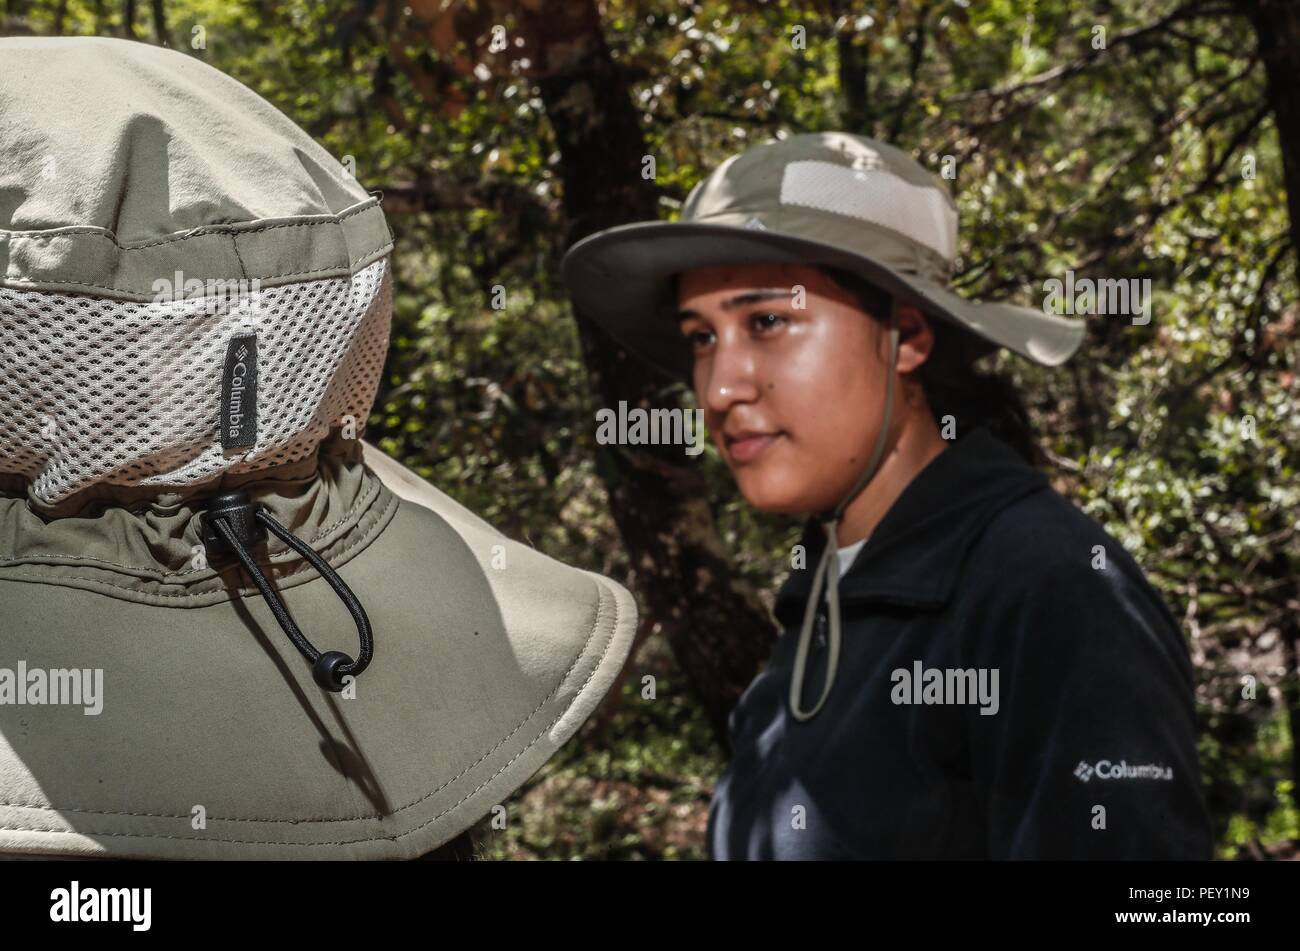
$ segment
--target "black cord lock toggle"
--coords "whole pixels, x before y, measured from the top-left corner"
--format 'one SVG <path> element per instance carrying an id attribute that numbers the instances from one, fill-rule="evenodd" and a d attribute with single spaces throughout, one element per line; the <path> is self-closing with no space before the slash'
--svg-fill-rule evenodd
<path id="1" fill-rule="evenodd" d="M 233 490 L 216 496 L 200 516 L 201 536 L 209 558 L 215 560 L 233 554 L 256 585 L 280 625 L 295 646 L 312 666 L 313 678 L 322 689 L 337 693 L 344 688 L 346 676 L 357 677 L 371 662 L 373 655 L 373 637 L 368 618 L 360 602 L 334 570 L 305 542 L 282 525 L 241 490 Z M 279 596 L 247 549 L 265 540 L 268 530 L 310 563 L 330 586 L 348 609 L 356 624 L 361 651 L 356 661 L 341 651 L 319 652 L 299 629 Z"/>
<path id="2" fill-rule="evenodd" d="M 266 532 L 256 518 L 256 507 L 245 491 L 236 490 L 219 495 L 210 502 L 207 509 L 201 516 L 202 540 L 210 560 L 216 557 L 236 554 L 234 550 L 215 528 L 214 520 L 219 518 L 225 520 L 240 543 L 248 548 L 265 540 Z"/>

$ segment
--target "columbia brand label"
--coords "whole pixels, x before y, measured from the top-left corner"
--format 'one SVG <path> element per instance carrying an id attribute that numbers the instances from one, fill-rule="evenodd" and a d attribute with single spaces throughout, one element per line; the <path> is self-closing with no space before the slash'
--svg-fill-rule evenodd
<path id="1" fill-rule="evenodd" d="M 233 338 L 228 345 L 221 382 L 221 443 L 224 450 L 245 449 L 255 445 L 257 433 L 257 352 L 256 335 L 250 334 Z"/>
<path id="2" fill-rule="evenodd" d="M 1118 763 L 1103 758 L 1094 764 L 1081 760 L 1072 773 L 1080 781 L 1086 783 L 1094 779 L 1106 780 L 1119 779 L 1142 779 L 1173 780 L 1173 768 L 1163 764 L 1151 763 L 1132 765 L 1121 759 Z"/>

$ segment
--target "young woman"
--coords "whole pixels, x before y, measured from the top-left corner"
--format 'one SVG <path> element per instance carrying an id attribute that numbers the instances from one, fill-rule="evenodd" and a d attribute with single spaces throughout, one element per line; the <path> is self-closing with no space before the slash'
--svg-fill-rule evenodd
<path id="1" fill-rule="evenodd" d="M 1038 468 L 1032 435 L 1014 391 L 971 370 L 971 359 L 1000 345 L 1047 366 L 1067 360 L 1081 341 L 1082 325 L 1026 308 L 965 302 L 946 287 L 956 247 L 956 210 L 942 183 L 898 149 L 852 135 L 797 136 L 734 156 L 692 191 L 680 221 L 613 228 L 576 245 L 565 260 L 565 277 L 579 307 L 645 358 L 689 379 L 717 445 L 748 502 L 765 511 L 811 515 L 775 607 L 784 630 L 769 664 L 744 693 L 730 719 L 734 756 L 718 783 L 710 815 L 708 848 L 715 858 L 1211 858 L 1212 845 L 1197 759 L 1193 677 L 1183 634 L 1132 558 L 1102 528 L 1054 492 Z"/>

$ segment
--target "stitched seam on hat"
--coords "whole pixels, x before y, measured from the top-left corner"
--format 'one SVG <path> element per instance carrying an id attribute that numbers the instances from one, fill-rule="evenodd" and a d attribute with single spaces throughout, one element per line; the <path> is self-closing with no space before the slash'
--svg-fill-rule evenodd
<path id="1" fill-rule="evenodd" d="M 230 232 L 229 234 L 231 241 L 232 249 L 239 264 L 242 277 L 246 279 L 249 277 L 247 267 L 239 250 L 239 243 L 236 236 L 237 232 Z"/>
<path id="2" fill-rule="evenodd" d="M 55 234 L 51 228 L 40 231 L 15 231 L 0 229 L 0 237 L 11 239 L 32 240 L 53 240 L 72 235 L 91 235 L 111 240 L 120 251 L 137 251 L 208 235 L 256 233 L 284 228 L 327 226 L 380 206 L 380 202 L 375 198 L 352 209 L 333 216 L 324 216 L 312 221 L 289 222 L 245 228 L 236 223 L 200 226 L 181 234 L 135 245 L 123 245 L 117 241 L 116 234 L 108 230 L 88 227 L 62 229 Z"/>
<path id="3" fill-rule="evenodd" d="M 180 836 L 151 833 L 104 832 L 86 830 L 38 829 L 0 826 L 0 831 L 37 832 L 146 839 L 158 838 L 195 842 L 216 842 L 234 844 L 308 846 L 312 847 L 357 844 L 375 841 L 396 841 L 417 832 L 446 815 L 487 786 L 537 743 L 573 707 L 602 666 L 613 644 L 619 618 L 618 599 L 613 596 L 613 618 L 605 648 L 571 703 L 563 710 L 519 752 L 479 786 L 446 809 L 412 829 L 394 835 L 325 842 L 301 842 L 274 840 L 244 840 L 213 837 Z M 410 803 L 386 814 L 341 818 L 283 818 L 263 819 L 236 817 L 208 817 L 208 821 L 282 823 L 372 821 L 390 818 L 424 801 L 457 780 L 485 760 L 511 737 L 557 694 L 561 686 L 585 653 L 600 625 L 600 617 L 605 606 L 603 578 L 596 582 L 598 594 L 597 618 L 586 642 L 551 694 L 490 751 L 455 777 Z M 51 812 L 71 812 L 83 814 L 191 820 L 192 816 L 91 810 L 0 801 L 0 805 Z"/>
<path id="4" fill-rule="evenodd" d="M 50 241 L 69 236 L 95 236 L 109 240 L 121 251 L 139 251 L 201 237 L 229 235 L 237 242 L 238 235 L 262 233 L 284 228 L 318 227 L 336 225 L 354 216 L 383 206 L 379 199 L 372 199 L 355 208 L 328 219 L 248 227 L 228 226 L 204 226 L 176 236 L 136 245 L 121 245 L 114 234 L 87 228 L 69 228 L 58 233 L 6 231 L 0 228 L 0 240 L 23 240 Z M 126 287 L 70 280 L 15 278 L 0 278 L 0 286 L 54 286 L 87 287 L 131 295 L 146 303 L 147 294 Z M 342 265 L 308 270 L 292 270 L 276 274 L 255 275 L 257 280 L 274 280 L 292 278 L 338 270 Z M 349 258 L 348 269 L 355 269 L 372 256 L 392 246 L 392 235 L 385 223 L 386 239 L 373 249 Z M 236 247 L 236 255 L 247 276 L 247 271 Z"/>
<path id="5" fill-rule="evenodd" d="M 0 285 L 11 286 L 17 285 L 76 286 L 116 291 L 143 297 L 139 292 L 116 285 L 106 285 L 87 282 L 60 280 L 36 280 L 12 278 L 0 279 Z M 297 277 L 339 270 L 342 264 L 328 267 L 309 270 L 294 270 L 268 275 L 257 275 L 249 279 L 272 280 L 288 277 Z M 383 250 L 391 245 L 391 239 L 387 239 L 384 243 L 350 261 L 347 267 L 354 268 L 369 256 Z M 148 303 L 144 299 L 136 303 Z"/>

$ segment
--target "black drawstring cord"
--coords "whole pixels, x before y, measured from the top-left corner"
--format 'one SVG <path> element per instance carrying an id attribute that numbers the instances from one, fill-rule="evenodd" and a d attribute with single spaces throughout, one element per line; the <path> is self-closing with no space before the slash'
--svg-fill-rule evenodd
<path id="1" fill-rule="evenodd" d="M 373 636 L 368 618 L 360 602 L 334 570 L 311 547 L 250 500 L 245 492 L 237 490 L 215 497 L 201 517 L 204 543 L 209 555 L 234 554 L 256 585 L 279 624 L 296 647 L 312 666 L 313 677 L 323 689 L 338 692 L 344 688 L 344 676 L 357 677 L 369 665 L 373 656 Z M 284 604 L 245 547 L 263 539 L 263 528 L 268 529 L 313 566 L 332 588 L 347 608 L 356 623 L 361 652 L 355 661 L 346 653 L 335 651 L 322 653 L 315 648 L 296 625 Z"/>

